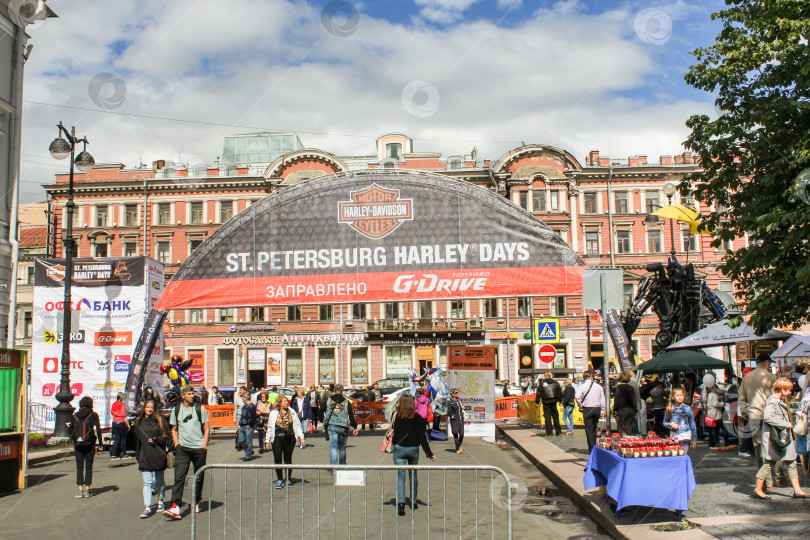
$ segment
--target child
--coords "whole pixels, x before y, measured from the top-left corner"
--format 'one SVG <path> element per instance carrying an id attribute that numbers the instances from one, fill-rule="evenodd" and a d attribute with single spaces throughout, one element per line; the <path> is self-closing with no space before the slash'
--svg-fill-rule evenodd
<path id="1" fill-rule="evenodd" d="M 682 387 L 673 389 L 671 398 L 664 417 L 664 425 L 669 427 L 671 432 L 670 436 L 678 441 L 685 454 L 688 454 L 690 443 L 693 448 L 697 447 L 696 435 L 697 435 L 696 425 L 692 408 L 684 403 L 685 395 L 685 391 Z"/>

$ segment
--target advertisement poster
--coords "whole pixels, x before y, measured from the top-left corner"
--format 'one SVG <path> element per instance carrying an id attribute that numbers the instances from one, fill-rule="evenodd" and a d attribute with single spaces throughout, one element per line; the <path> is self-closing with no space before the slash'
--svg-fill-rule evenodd
<path id="1" fill-rule="evenodd" d="M 267 355 L 267 384 L 271 386 L 275 385 L 277 386 L 282 384 L 281 369 L 281 353 L 271 353 Z"/>
<path id="2" fill-rule="evenodd" d="M 459 396 L 469 415 L 469 421 L 465 423 L 465 436 L 479 436 L 494 439 L 495 435 L 495 393 L 496 347 L 458 347 L 448 348 L 448 387 L 459 389 Z"/>
<path id="3" fill-rule="evenodd" d="M 192 253 L 167 286 L 158 303 L 158 309 L 183 309 L 192 307 L 386 302 L 391 301 L 582 294 L 583 259 L 548 226 L 498 194 L 440 174 L 399 170 L 373 169 L 330 175 L 329 181 L 310 182 L 288 187 L 255 203 L 216 230 Z"/>
<path id="4" fill-rule="evenodd" d="M 253 371 L 264 371 L 266 368 L 266 349 L 248 349 L 248 370 Z"/>
<path id="5" fill-rule="evenodd" d="M 192 380 L 199 379 L 198 385 L 205 386 L 204 377 L 204 358 L 205 354 L 203 350 L 192 350 L 188 352 L 188 358 L 194 362 L 187 372 Z"/>
<path id="6" fill-rule="evenodd" d="M 62 341 L 70 339 L 70 373 L 71 389 L 75 397 L 71 404 L 77 407 L 79 398 L 86 395 L 92 397 L 103 428 L 111 427 L 110 408 L 118 393 L 125 391 L 134 349 L 143 330 L 147 314 L 163 287 L 163 267 L 156 261 L 143 257 L 124 257 L 120 258 L 74 258 L 71 294 L 71 329 L 66 336 L 63 330 L 65 265 L 63 259 L 36 259 L 35 266 L 31 368 L 31 402 L 44 404 L 50 410 L 57 405 L 55 395 L 59 388 Z M 162 361 L 163 351 L 162 333 L 158 330 L 146 370 L 144 384 L 163 390 L 163 379 L 157 370 Z M 53 429 L 53 416 L 49 413 L 47 427 Z"/>

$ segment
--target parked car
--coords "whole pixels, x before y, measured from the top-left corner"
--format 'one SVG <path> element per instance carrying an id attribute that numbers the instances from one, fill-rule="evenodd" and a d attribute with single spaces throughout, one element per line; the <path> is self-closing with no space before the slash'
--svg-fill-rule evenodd
<path id="1" fill-rule="evenodd" d="M 387 395 L 402 389 L 405 388 L 410 388 L 410 381 L 406 378 L 389 378 L 385 379 L 379 380 L 373 383 L 377 385 L 385 401 Z"/>

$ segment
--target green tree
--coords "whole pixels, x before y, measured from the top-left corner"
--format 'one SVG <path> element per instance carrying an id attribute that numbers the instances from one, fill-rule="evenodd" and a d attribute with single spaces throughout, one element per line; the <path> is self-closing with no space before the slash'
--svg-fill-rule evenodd
<path id="1" fill-rule="evenodd" d="M 726 0 L 726 9 L 712 15 L 713 19 L 722 21 L 723 27 L 714 44 L 693 52 L 697 62 L 684 77 L 691 86 L 715 94 L 719 117 L 713 120 L 704 115 L 694 115 L 686 122 L 692 132 L 684 144 L 700 158 L 702 170 L 688 176 L 681 187 L 685 190 L 689 184 L 698 199 L 716 207 L 707 218 L 707 224 L 716 229 L 715 247 L 722 246 L 722 241 L 736 239 L 733 252 L 726 251 L 720 270 L 737 283 L 739 300 L 751 318 L 750 323 L 761 332 L 776 325 L 797 326 L 807 322 L 810 306 L 810 206 L 799 200 L 792 189 L 793 181 L 799 172 L 810 166 L 810 0 Z M 743 247 L 740 239 L 747 234 L 749 246 Z"/>

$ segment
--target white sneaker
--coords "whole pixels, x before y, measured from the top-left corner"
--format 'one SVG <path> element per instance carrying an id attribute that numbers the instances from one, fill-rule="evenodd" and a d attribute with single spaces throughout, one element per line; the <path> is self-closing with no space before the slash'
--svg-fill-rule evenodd
<path id="1" fill-rule="evenodd" d="M 200 509 L 199 504 L 196 504 L 195 507 L 195 515 L 199 515 L 200 511 Z"/>
<path id="2" fill-rule="evenodd" d="M 162 500 L 158 502 L 156 512 L 163 512 L 165 508 L 164 506 L 164 502 Z"/>
<path id="3" fill-rule="evenodd" d="M 165 515 L 173 519 L 178 520 L 182 519 L 182 517 L 179 506 L 173 502 L 170 508 L 164 510 L 164 515 Z"/>

